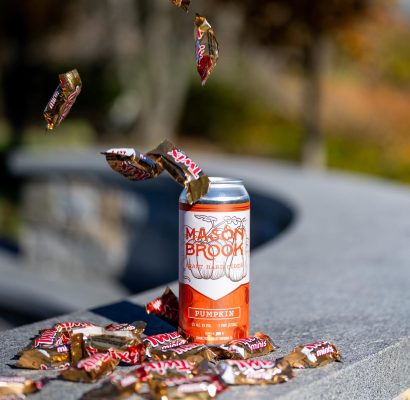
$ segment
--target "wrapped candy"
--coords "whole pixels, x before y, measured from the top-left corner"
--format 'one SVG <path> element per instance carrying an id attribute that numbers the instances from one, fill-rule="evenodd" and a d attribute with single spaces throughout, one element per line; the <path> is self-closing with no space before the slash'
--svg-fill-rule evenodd
<path id="1" fill-rule="evenodd" d="M 102 153 L 106 158 L 107 162 L 111 168 L 130 180 L 138 181 L 155 178 L 165 169 L 176 181 L 187 189 L 187 198 L 190 204 L 194 203 L 207 193 L 209 188 L 209 178 L 204 174 L 199 166 L 181 150 L 168 140 L 165 140 L 154 149 L 150 151 L 145 155 L 129 148 L 110 149 Z"/>
<path id="2" fill-rule="evenodd" d="M 178 7 L 179 7 L 185 11 L 188 12 L 188 10 L 191 0 L 171 0 L 172 3 Z"/>
<path id="3" fill-rule="evenodd" d="M 7 398 L 16 398 L 22 396 L 21 398 L 25 398 L 25 395 L 33 393 L 41 390 L 44 384 L 48 382 L 47 378 L 36 380 L 28 379 L 24 377 L 16 376 L 0 376 L 0 399 L 4 397 Z"/>
<path id="4" fill-rule="evenodd" d="M 288 361 L 293 368 L 312 368 L 322 366 L 334 361 L 340 361 L 340 353 L 331 341 L 319 341 L 314 343 L 310 344 L 296 346 L 293 351 L 284 357 L 282 358 L 287 361 Z"/>
<path id="5" fill-rule="evenodd" d="M 222 380 L 226 383 L 231 385 L 250 384 L 274 384 L 286 382 L 293 377 L 292 369 L 289 363 L 285 360 L 281 359 L 276 361 L 262 360 L 226 360 L 218 363 L 217 368 Z"/>
<path id="6" fill-rule="evenodd" d="M 30 349 L 22 351 L 19 359 L 17 360 L 16 365 L 21 368 L 36 369 L 46 370 L 49 369 L 64 369 L 70 367 L 71 356 L 69 347 L 64 345 L 53 349 Z"/>
<path id="7" fill-rule="evenodd" d="M 205 85 L 206 82 L 217 62 L 219 55 L 218 43 L 212 28 L 206 18 L 196 13 L 195 22 L 195 28 L 194 32 L 195 40 L 195 51 L 197 70 L 200 76 L 202 85 Z"/>
<path id="8" fill-rule="evenodd" d="M 82 84 L 80 77 L 77 70 L 75 69 L 59 75 L 60 82 L 53 95 L 46 107 L 43 114 L 47 124 L 47 130 L 51 130 L 58 126 L 66 117 L 80 92 L 81 92 Z"/>
<path id="9" fill-rule="evenodd" d="M 148 314 L 154 314 L 166 320 L 176 327 L 178 324 L 178 310 L 179 306 L 178 299 L 169 287 L 167 287 L 162 295 L 146 304 L 146 310 Z"/>
<path id="10" fill-rule="evenodd" d="M 115 359 L 110 353 L 98 353 L 82 360 L 75 365 L 61 373 L 61 377 L 66 380 L 83 382 L 87 383 L 91 383 L 95 382 L 99 379 L 112 373 L 115 368 L 118 364 L 119 360 Z"/>
<path id="11" fill-rule="evenodd" d="M 236 359 L 247 359 L 260 356 L 266 355 L 278 348 L 273 342 L 271 338 L 265 334 L 260 332 L 256 332 L 254 336 L 241 339 L 236 339 L 229 342 L 214 349 L 219 358 Z"/>
<path id="12" fill-rule="evenodd" d="M 220 380 L 217 375 L 200 375 L 192 378 L 182 377 L 170 378 L 163 380 L 153 380 L 149 381 L 150 392 L 153 399 L 156 400 L 176 400 L 191 399 L 206 400 L 214 398 L 226 388 L 226 384 Z"/>
<path id="13" fill-rule="evenodd" d="M 181 346 L 163 350 L 159 349 L 151 351 L 151 357 L 157 360 L 180 359 L 184 359 L 192 357 L 196 357 L 198 359 L 208 360 L 213 361 L 216 357 L 216 356 L 211 349 L 206 346 L 202 344 L 194 343 L 189 343 L 181 345 Z"/>
<path id="14" fill-rule="evenodd" d="M 186 339 L 182 337 L 180 333 L 176 331 L 172 332 L 160 334 L 149 336 L 143 338 L 143 342 L 146 348 L 146 353 L 148 357 L 152 357 L 151 356 L 152 351 L 161 350 L 161 351 L 171 349 L 175 347 L 178 347 L 187 343 Z"/>

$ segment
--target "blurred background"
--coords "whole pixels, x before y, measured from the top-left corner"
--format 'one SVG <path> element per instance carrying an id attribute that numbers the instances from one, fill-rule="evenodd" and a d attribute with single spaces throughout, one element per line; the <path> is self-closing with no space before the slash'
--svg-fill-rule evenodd
<path id="1" fill-rule="evenodd" d="M 313 168 L 333 168 L 363 173 L 410 183 L 410 0 L 259 0 L 193 0 L 188 15 L 167 0 L 72 0 L 64 3 L 53 0 L 1 0 L 0 7 L 0 161 L 2 170 L 0 192 L 0 330 L 42 318 L 111 301 L 177 278 L 177 222 L 176 203 L 180 187 L 166 178 L 134 185 L 111 172 L 98 152 L 111 147 L 134 147 L 145 152 L 167 137 L 189 153 L 234 153 L 285 161 Z M 83 82 L 83 89 L 65 122 L 51 133 L 46 133 L 42 112 L 58 83 L 58 74 L 77 67 Z M 295 213 L 290 206 L 253 192 L 253 248 L 274 237 L 290 224 Z M 213 27 L 220 45 L 220 59 L 205 87 L 201 87 L 194 60 L 193 22 L 195 11 L 206 16 Z M 271 220 L 268 228 L 261 221 Z"/>

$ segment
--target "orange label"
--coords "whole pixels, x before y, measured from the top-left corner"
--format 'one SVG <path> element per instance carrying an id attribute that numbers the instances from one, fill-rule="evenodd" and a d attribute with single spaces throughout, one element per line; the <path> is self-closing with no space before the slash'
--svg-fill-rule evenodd
<path id="1" fill-rule="evenodd" d="M 233 339 L 238 339 L 248 336 L 249 316 L 249 203 L 239 204 L 202 204 L 190 206 L 180 203 L 180 272 L 179 276 L 180 286 L 180 296 L 179 325 L 184 334 L 193 338 L 195 342 L 211 344 L 221 344 Z"/>

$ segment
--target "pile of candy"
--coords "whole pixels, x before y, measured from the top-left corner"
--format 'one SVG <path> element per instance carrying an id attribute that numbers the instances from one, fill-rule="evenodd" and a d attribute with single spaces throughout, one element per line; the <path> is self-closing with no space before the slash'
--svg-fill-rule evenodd
<path id="1" fill-rule="evenodd" d="M 143 394 L 153 399 L 169 400 L 174 399 L 211 399 L 231 385 L 275 384 L 285 382 L 294 377 L 292 369 L 322 366 L 330 362 L 340 360 L 339 352 L 331 342 L 321 341 L 311 344 L 297 346 L 291 353 L 275 361 L 253 359 L 269 354 L 278 348 L 266 334 L 259 332 L 252 337 L 236 339 L 218 347 L 209 347 L 204 344 L 191 342 L 177 331 L 149 336 L 143 334 L 146 326 L 145 322 L 139 321 L 131 324 L 111 324 L 104 327 L 85 322 L 62 322 L 41 331 L 28 347 L 22 350 L 16 363 L 16 367 L 43 370 L 60 370 L 59 375 L 56 379 L 88 383 L 94 383 L 110 375 L 100 386 L 86 393 L 82 399 L 114 399 L 125 398 L 134 394 Z M 27 394 L 39 391 L 50 378 L 44 378 L 36 381 L 17 376 L 0 377 L 0 399 L 4 396 L 18 396 L 22 398 Z M 168 287 L 163 295 L 146 305 L 146 310 L 174 324 L 178 316 L 178 299 Z M 112 374 L 119 364 L 137 367 Z"/>

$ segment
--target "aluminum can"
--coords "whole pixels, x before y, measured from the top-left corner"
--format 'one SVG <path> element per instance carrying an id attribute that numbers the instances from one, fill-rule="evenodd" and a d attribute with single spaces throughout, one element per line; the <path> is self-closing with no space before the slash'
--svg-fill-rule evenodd
<path id="1" fill-rule="evenodd" d="M 250 201 L 249 196 L 241 180 L 211 176 L 209 192 L 193 205 L 187 203 L 185 189 L 181 195 L 179 201 L 179 327 L 182 334 L 191 338 L 196 342 L 211 345 L 217 345 L 249 336 L 249 263 L 250 241 Z"/>

